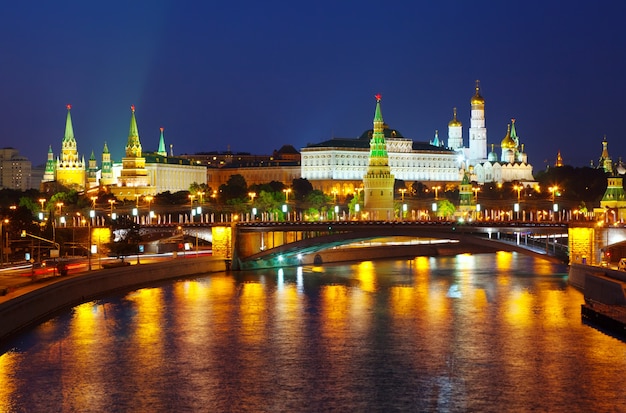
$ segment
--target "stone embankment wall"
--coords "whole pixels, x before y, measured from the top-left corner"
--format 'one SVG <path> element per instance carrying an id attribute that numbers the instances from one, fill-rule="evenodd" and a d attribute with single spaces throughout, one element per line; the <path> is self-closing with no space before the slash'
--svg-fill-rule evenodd
<path id="1" fill-rule="evenodd" d="M 573 263 L 570 267 L 568 281 L 570 284 L 579 289 L 584 293 L 585 298 L 606 304 L 615 305 L 626 305 L 626 294 L 624 290 L 626 286 L 626 272 L 609 268 Z"/>
<path id="2" fill-rule="evenodd" d="M 117 291 L 140 287 L 164 280 L 212 272 L 225 271 L 226 267 L 223 259 L 208 257 L 199 257 L 191 259 L 176 259 L 158 263 L 134 265 L 100 270 L 59 279 L 54 282 L 43 284 L 39 287 L 0 303 L 0 342 L 10 336 L 25 328 L 40 322 L 62 309 L 88 301 L 102 295 Z"/>

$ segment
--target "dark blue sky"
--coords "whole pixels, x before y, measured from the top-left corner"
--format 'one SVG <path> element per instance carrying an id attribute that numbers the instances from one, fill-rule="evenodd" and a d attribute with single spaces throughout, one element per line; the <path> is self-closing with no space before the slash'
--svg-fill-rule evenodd
<path id="1" fill-rule="evenodd" d="M 535 172 L 553 163 L 559 149 L 568 165 L 585 166 L 599 158 L 605 133 L 613 159 L 626 155 L 623 121 L 626 110 L 626 33 L 623 28 L 626 2 L 495 1 L 316 1 L 135 1 L 81 2 L 24 1 L 7 3 L 0 14 L 0 146 L 13 146 L 36 164 L 44 163 L 49 144 L 58 155 L 64 131 L 66 104 L 70 103 L 79 152 L 87 159 L 93 149 L 98 160 L 105 140 L 117 162 L 121 160 L 128 133 L 131 103 L 135 105 L 143 150 L 157 150 L 159 127 L 164 126 L 166 145 L 173 144 L 175 154 L 227 150 L 267 154 L 287 143 L 298 148 L 333 137 L 356 137 L 371 126 L 375 105 L 374 93 L 382 93 L 382 115 L 388 124 L 413 140 L 428 141 L 437 129 L 447 143 L 447 124 L 456 105 L 467 145 L 470 103 L 475 79 L 480 79 L 487 112 L 488 144 L 501 142 L 512 116 Z"/>

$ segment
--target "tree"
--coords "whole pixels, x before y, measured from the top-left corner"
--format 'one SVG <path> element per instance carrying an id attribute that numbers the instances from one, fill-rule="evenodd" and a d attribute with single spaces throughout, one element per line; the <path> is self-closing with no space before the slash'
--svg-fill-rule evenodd
<path id="1" fill-rule="evenodd" d="M 293 196 L 295 200 L 302 201 L 306 198 L 307 195 L 313 191 L 313 187 L 311 183 L 307 179 L 303 178 L 299 178 L 297 179 L 293 179 L 292 184 Z"/>
<path id="2" fill-rule="evenodd" d="M 456 208 L 454 204 L 450 201 L 446 199 L 442 199 L 437 202 L 437 216 L 443 217 L 447 219 L 448 219 L 453 216 L 456 210 Z"/>
<path id="3" fill-rule="evenodd" d="M 245 179 L 241 174 L 235 174 L 230 176 L 226 184 L 220 185 L 220 195 L 224 202 L 237 198 L 244 200 L 247 198 L 248 189 Z"/>
<path id="4" fill-rule="evenodd" d="M 114 220 L 113 232 L 115 237 L 113 242 L 106 244 L 109 249 L 111 254 L 123 260 L 126 256 L 140 253 L 139 252 L 139 245 L 141 241 L 141 237 L 139 231 L 139 225 L 132 221 L 129 217 L 124 216 L 115 221 Z"/>

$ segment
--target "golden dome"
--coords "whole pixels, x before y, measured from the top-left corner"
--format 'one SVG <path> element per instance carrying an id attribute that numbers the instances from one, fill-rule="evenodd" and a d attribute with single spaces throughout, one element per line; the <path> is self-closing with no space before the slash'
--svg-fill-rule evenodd
<path id="1" fill-rule="evenodd" d="M 479 80 L 476 80 L 475 94 L 471 99 L 471 104 L 473 105 L 480 104 L 484 104 L 484 98 L 480 95 L 480 91 Z"/>
<path id="2" fill-rule="evenodd" d="M 515 142 L 510 136 L 510 132 L 511 128 L 509 123 L 507 126 L 507 133 L 503 140 L 501 142 L 501 146 L 502 150 L 509 149 L 516 149 L 517 146 Z"/>
<path id="3" fill-rule="evenodd" d="M 457 118 L 457 109 L 455 108 L 453 108 L 453 119 L 449 122 L 448 126 L 451 127 L 458 127 L 462 126 L 462 124 Z"/>

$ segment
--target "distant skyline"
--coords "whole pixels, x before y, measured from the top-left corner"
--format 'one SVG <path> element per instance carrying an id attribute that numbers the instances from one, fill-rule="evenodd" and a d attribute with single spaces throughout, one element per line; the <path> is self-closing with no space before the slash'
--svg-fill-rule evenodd
<path id="1" fill-rule="evenodd" d="M 115 161 L 121 161 L 128 134 L 131 105 L 135 105 L 141 143 L 145 151 L 156 151 L 162 126 L 168 151 L 171 143 L 175 154 L 228 150 L 266 155 L 288 143 L 298 149 L 334 137 L 356 137 L 372 126 L 376 93 L 381 93 L 384 122 L 415 142 L 432 140 L 436 129 L 447 145 L 447 125 L 456 106 L 467 146 L 471 96 L 478 78 L 485 103 L 488 148 L 500 144 L 512 117 L 535 173 L 554 163 L 559 149 L 566 165 L 585 166 L 599 159 L 605 134 L 613 161 L 626 156 L 626 141 L 623 137 L 622 119 L 626 109 L 626 36 L 622 29 L 626 3 L 573 1 L 467 2 L 362 1 L 358 2 L 220 2 L 139 0 L 134 2 L 9 2 L 0 15 L 0 68 L 0 147 L 14 147 L 36 165 L 44 164 L 50 144 L 56 157 L 64 134 L 66 105 L 71 103 L 73 125 L 80 155 L 88 159 L 93 149 L 99 162 L 105 140 Z"/>

